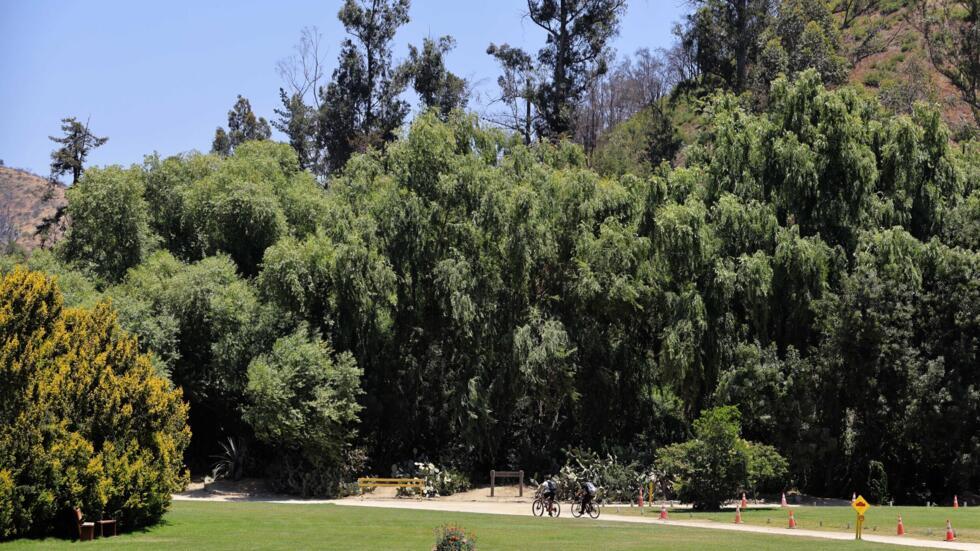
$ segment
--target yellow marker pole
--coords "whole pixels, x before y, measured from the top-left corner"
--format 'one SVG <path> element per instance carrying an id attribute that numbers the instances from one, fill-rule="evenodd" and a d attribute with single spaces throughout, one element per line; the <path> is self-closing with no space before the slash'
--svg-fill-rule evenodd
<path id="1" fill-rule="evenodd" d="M 857 496 L 852 502 L 851 505 L 857 513 L 856 530 L 856 540 L 862 540 L 862 535 L 863 523 L 865 519 L 864 513 L 870 506 L 866 500 L 861 496 Z"/>

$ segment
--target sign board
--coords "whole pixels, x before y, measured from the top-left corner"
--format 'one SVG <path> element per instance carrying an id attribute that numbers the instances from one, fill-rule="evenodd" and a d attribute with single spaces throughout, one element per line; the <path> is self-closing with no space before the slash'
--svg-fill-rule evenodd
<path id="1" fill-rule="evenodd" d="M 859 515 L 864 515 L 865 511 L 870 507 L 869 503 L 862 496 L 858 496 L 851 504 L 852 508 L 856 510 Z"/>

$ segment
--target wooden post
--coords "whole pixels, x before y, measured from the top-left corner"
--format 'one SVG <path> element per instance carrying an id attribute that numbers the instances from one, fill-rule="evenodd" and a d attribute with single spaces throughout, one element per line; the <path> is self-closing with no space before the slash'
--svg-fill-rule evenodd
<path id="1" fill-rule="evenodd" d="M 520 472 L 519 479 L 519 497 L 523 497 L 524 479 L 524 471 L 520 469 L 519 474 Z"/>
<path id="2" fill-rule="evenodd" d="M 491 492 L 490 496 L 494 498 L 495 480 L 495 476 L 496 472 L 495 470 L 491 470 Z"/>

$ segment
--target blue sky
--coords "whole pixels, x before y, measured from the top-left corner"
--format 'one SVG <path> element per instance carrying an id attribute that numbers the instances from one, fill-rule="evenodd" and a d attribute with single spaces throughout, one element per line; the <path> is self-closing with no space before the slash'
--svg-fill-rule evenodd
<path id="1" fill-rule="evenodd" d="M 215 127 L 226 122 L 226 114 L 238 93 L 248 97 L 257 113 L 271 120 L 281 82 L 275 70 L 276 61 L 290 54 L 303 26 L 316 25 L 322 32 L 328 71 L 333 68 L 344 31 L 335 17 L 342 0 L 217 1 L 51 0 L 0 0 L 0 158 L 8 165 L 47 175 L 52 144 L 47 137 L 59 133 L 59 120 L 67 115 L 89 120 L 94 133 L 110 137 L 109 142 L 90 156 L 89 164 L 132 164 L 154 150 L 167 155 L 195 149 L 208 151 Z M 496 88 L 497 66 L 484 50 L 491 41 L 536 49 L 543 41 L 539 30 L 522 16 L 527 6 L 525 0 L 412 0 L 411 22 L 399 30 L 394 51 L 396 60 L 405 57 L 408 43 L 419 44 L 424 37 L 453 34 L 458 46 L 446 60 L 450 69 L 474 82 L 478 93 L 492 93 Z M 625 54 L 641 47 L 668 47 L 672 41 L 670 30 L 685 10 L 684 0 L 631 0 L 614 47 Z"/>

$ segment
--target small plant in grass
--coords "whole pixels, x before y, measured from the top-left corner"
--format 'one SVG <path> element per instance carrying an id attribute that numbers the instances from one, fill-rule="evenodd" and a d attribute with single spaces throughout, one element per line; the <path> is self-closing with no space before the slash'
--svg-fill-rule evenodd
<path id="1" fill-rule="evenodd" d="M 436 532 L 437 538 L 433 551 L 476 551 L 476 539 L 474 534 L 469 534 L 461 527 L 452 524 L 448 524 L 440 527 Z"/>

